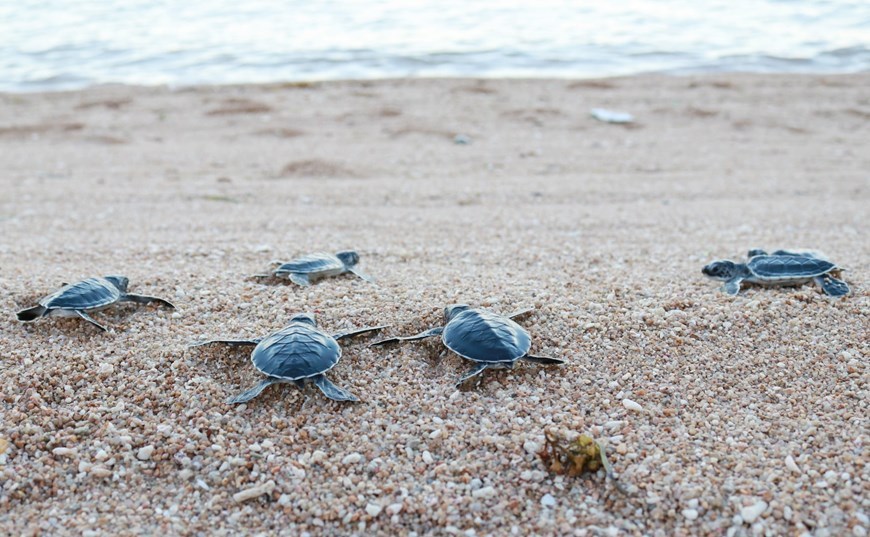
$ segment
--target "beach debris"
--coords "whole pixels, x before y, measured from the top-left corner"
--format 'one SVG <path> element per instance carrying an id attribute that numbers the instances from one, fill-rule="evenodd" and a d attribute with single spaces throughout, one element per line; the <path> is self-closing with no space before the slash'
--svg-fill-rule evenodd
<path id="1" fill-rule="evenodd" d="M 413 336 L 388 338 L 371 344 L 373 346 L 403 341 L 419 340 L 440 335 L 444 345 L 459 356 L 476 363 L 474 367 L 458 379 L 456 386 L 460 386 L 470 379 L 478 377 L 484 370 L 502 368 L 512 369 L 517 359 L 542 364 L 564 364 L 563 359 L 530 355 L 531 341 L 530 336 L 526 330 L 511 319 L 530 313 L 531 309 L 519 311 L 507 316 L 501 316 L 483 309 L 476 309 L 464 304 L 454 304 L 445 308 L 444 314 L 446 325 L 442 327 L 436 327 Z"/>
<path id="2" fill-rule="evenodd" d="M 357 251 L 350 250 L 338 252 L 334 254 L 319 252 L 301 257 L 282 264 L 267 274 L 256 274 L 253 278 L 285 278 L 301 286 L 308 286 L 320 279 L 350 272 L 368 282 L 374 282 L 373 278 L 359 270 L 358 265 L 360 259 Z"/>
<path id="3" fill-rule="evenodd" d="M 456 134 L 453 140 L 455 145 L 469 145 L 473 142 L 470 137 L 464 134 Z"/>
<path id="4" fill-rule="evenodd" d="M 608 123 L 619 124 L 626 124 L 634 122 L 634 116 L 625 112 L 614 111 L 602 108 L 592 108 L 590 111 L 590 115 L 597 120 Z"/>
<path id="5" fill-rule="evenodd" d="M 337 340 L 385 328 L 385 326 L 368 327 L 330 335 L 318 329 L 314 314 L 302 313 L 293 316 L 288 325 L 264 338 L 244 340 L 234 339 L 218 339 L 193 343 L 191 347 L 213 344 L 223 344 L 236 347 L 241 346 L 255 346 L 250 356 L 254 366 L 267 377 L 255 386 L 242 393 L 227 399 L 228 404 L 246 403 L 259 395 L 268 386 L 279 383 L 292 383 L 301 388 L 308 382 L 314 383 L 328 398 L 338 401 L 359 401 L 357 397 L 330 382 L 324 374 L 335 366 L 339 361 L 342 353 Z"/>
<path id="6" fill-rule="evenodd" d="M 770 254 L 760 249 L 753 249 L 748 252 L 748 261 L 744 263 L 736 263 L 729 260 L 716 260 L 702 268 L 702 273 L 710 278 L 725 281 L 722 290 L 729 295 L 737 295 L 743 282 L 768 286 L 773 285 L 798 285 L 814 281 L 827 296 L 840 297 L 850 293 L 848 285 L 837 278 L 843 269 L 826 259 L 823 254 L 807 250 L 777 250 Z"/>
<path id="7" fill-rule="evenodd" d="M 127 293 L 129 279 L 123 276 L 107 276 L 90 278 L 71 284 L 63 284 L 59 290 L 40 299 L 38 305 L 21 311 L 17 313 L 18 320 L 24 322 L 31 322 L 43 317 L 51 316 L 66 317 L 80 317 L 103 331 L 107 331 L 106 327 L 100 324 L 89 315 L 90 312 L 98 311 L 116 303 L 129 302 L 144 304 L 153 302 L 174 309 L 174 305 L 163 299 L 150 296 L 131 294 Z"/>
<path id="8" fill-rule="evenodd" d="M 558 432 L 552 429 L 545 429 L 545 444 L 538 455 L 550 472 L 575 477 L 587 472 L 595 472 L 603 468 L 608 479 L 610 479 L 621 493 L 629 495 L 629 491 L 616 477 L 609 461 L 603 444 L 589 435 L 585 434 L 573 435 L 567 432 Z"/>
<path id="9" fill-rule="evenodd" d="M 270 495 L 277 485 L 273 480 L 271 480 L 261 484 L 241 491 L 233 495 L 234 502 L 241 503 L 256 498 L 262 495 Z"/>

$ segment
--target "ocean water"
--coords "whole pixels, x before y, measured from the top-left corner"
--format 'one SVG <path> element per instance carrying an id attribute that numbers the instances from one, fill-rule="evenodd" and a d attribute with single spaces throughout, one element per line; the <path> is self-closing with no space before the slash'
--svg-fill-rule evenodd
<path id="1" fill-rule="evenodd" d="M 870 71 L 870 0 L 535 0 L 304 0 L 0 0 L 0 91 L 60 90 L 107 83 L 184 85 L 329 79 L 452 76 L 499 77 L 594 77 L 647 72 L 685 73 L 727 71 L 840 73 Z"/>

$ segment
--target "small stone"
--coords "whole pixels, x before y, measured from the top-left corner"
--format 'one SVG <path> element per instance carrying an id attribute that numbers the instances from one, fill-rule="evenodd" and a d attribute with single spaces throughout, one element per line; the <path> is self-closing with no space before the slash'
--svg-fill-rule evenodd
<path id="1" fill-rule="evenodd" d="M 548 493 L 543 496 L 540 501 L 541 505 L 547 508 L 551 508 L 556 505 L 556 501 L 555 497 Z"/>
<path id="2" fill-rule="evenodd" d="M 793 472 L 793 473 L 800 474 L 801 472 L 800 468 L 799 468 L 794 459 L 790 454 L 785 459 L 785 464 L 786 468 Z"/>
<path id="3" fill-rule="evenodd" d="M 496 493 L 494 488 L 491 486 L 486 486 L 488 487 L 483 487 L 476 490 L 472 491 L 472 498 L 489 498 L 495 496 Z"/>
<path id="4" fill-rule="evenodd" d="M 403 508 L 403 504 L 401 503 L 394 503 L 389 505 L 386 509 L 389 514 L 394 515 L 395 515 L 401 512 Z"/>
<path id="5" fill-rule="evenodd" d="M 467 145 L 471 143 L 471 139 L 469 136 L 462 134 L 457 134 L 454 138 L 454 143 L 458 145 Z"/>
<path id="6" fill-rule="evenodd" d="M 89 469 L 89 473 L 95 477 L 100 478 L 104 478 L 109 477 L 113 475 L 112 471 L 102 466 L 94 465 Z"/>
<path id="7" fill-rule="evenodd" d="M 529 454 L 535 455 L 540 451 L 541 447 L 538 443 L 531 440 L 527 440 L 523 446 L 525 451 Z"/>
<path id="8" fill-rule="evenodd" d="M 137 459 L 144 461 L 150 460 L 155 449 L 154 445 L 148 445 L 139 449 L 137 455 Z"/>
<path id="9" fill-rule="evenodd" d="M 639 412 L 643 411 L 642 406 L 636 402 L 629 399 L 623 399 L 622 403 L 625 408 L 629 410 Z"/>
<path id="10" fill-rule="evenodd" d="M 326 453 L 321 450 L 316 450 L 312 453 L 311 458 L 311 462 L 314 463 L 319 463 L 323 461 L 326 457 Z"/>
<path id="11" fill-rule="evenodd" d="M 379 504 L 373 503 L 368 503 L 365 508 L 366 513 L 372 517 L 376 517 L 382 512 L 382 508 Z"/>
<path id="12" fill-rule="evenodd" d="M 423 458 L 424 463 L 428 464 L 432 463 L 434 459 L 429 451 L 424 451 L 422 455 L 422 460 Z"/>
<path id="13" fill-rule="evenodd" d="M 359 463 L 362 459 L 362 455 L 358 453 L 354 452 L 345 456 L 342 460 L 342 464 L 346 465 L 355 464 Z"/>
<path id="14" fill-rule="evenodd" d="M 683 509 L 682 514 L 688 521 L 693 521 L 697 519 L 699 515 L 698 511 L 695 509 L 690 509 L 692 508 L 688 509 Z"/>
<path id="15" fill-rule="evenodd" d="M 52 453 L 57 456 L 68 457 L 73 457 L 77 455 L 77 449 L 73 448 L 60 447 L 52 449 Z"/>
<path id="16" fill-rule="evenodd" d="M 748 524 L 751 524 L 756 521 L 761 514 L 767 509 L 768 505 L 766 501 L 757 501 L 755 504 L 741 508 L 740 515 L 744 522 Z"/>
<path id="17" fill-rule="evenodd" d="M 292 501 L 292 496 L 288 494 L 281 494 L 281 495 L 278 500 L 278 504 L 284 506 L 290 505 Z"/>
<path id="18" fill-rule="evenodd" d="M 239 492 L 233 495 L 234 502 L 241 503 L 253 499 L 265 494 L 271 494 L 276 485 L 275 482 L 270 480 L 270 481 L 261 484 Z"/>

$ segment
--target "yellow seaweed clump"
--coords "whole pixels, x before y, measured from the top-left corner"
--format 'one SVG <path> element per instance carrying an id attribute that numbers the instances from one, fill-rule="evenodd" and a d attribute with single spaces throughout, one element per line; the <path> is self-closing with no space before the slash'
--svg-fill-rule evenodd
<path id="1" fill-rule="evenodd" d="M 628 494 L 627 490 L 615 477 L 612 466 L 607 458 L 604 446 L 588 434 L 582 434 L 570 439 L 567 434 L 560 434 L 548 428 L 545 432 L 546 443 L 538 454 L 545 466 L 553 473 L 571 476 L 578 476 L 586 472 L 596 472 L 603 467 L 608 478 L 613 481 L 617 489 L 624 494 Z"/>

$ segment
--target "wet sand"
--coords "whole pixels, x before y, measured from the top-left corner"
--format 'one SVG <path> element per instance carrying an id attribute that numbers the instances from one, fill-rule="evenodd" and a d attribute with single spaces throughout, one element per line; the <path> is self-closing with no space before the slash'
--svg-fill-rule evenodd
<path id="1" fill-rule="evenodd" d="M 866 535 L 868 530 L 867 359 L 870 352 L 868 144 L 870 76 L 715 75 L 696 77 L 641 77 L 588 81 L 434 80 L 326 83 L 180 89 L 111 87 L 56 94 L 0 95 L 0 277 L 2 316 L 0 323 L 0 533 L 64 535 L 163 534 L 458 535 Z M 461 392 L 452 383 L 470 364 L 446 352 L 438 341 L 369 349 L 367 336 L 348 341 L 330 379 L 363 399 L 359 404 L 331 403 L 312 387 L 274 386 L 247 405 L 230 407 L 223 400 L 259 380 L 244 350 L 186 347 L 192 341 L 213 337 L 261 337 L 281 327 L 294 312 L 311 311 L 328 332 L 385 323 L 385 336 L 414 333 L 441 323 L 443 306 L 460 301 L 505 313 L 532 306 L 536 313 L 520 321 L 532 335 L 532 352 L 567 359 L 561 368 L 519 363 L 513 371 L 486 371 L 480 386 Z M 819 248 L 844 267 L 852 295 L 833 301 L 812 287 L 745 290 L 737 297 L 726 296 L 699 269 L 713 258 L 739 259 L 752 248 Z M 103 334 L 78 319 L 47 319 L 24 326 L 13 315 L 63 283 L 102 274 L 125 274 L 132 292 L 167 297 L 178 309 L 126 306 L 95 314 L 111 331 Z M 550 475 L 537 456 L 546 428 L 589 433 L 607 443 L 611 461 L 633 496 L 622 496 L 600 473 L 574 478 Z M 248 280 L 275 261 L 311 252 L 356 248 L 377 286 L 347 275 L 306 288 Z M 629 112 L 638 120 L 631 126 L 607 125 L 588 116 L 593 106 Z"/>

